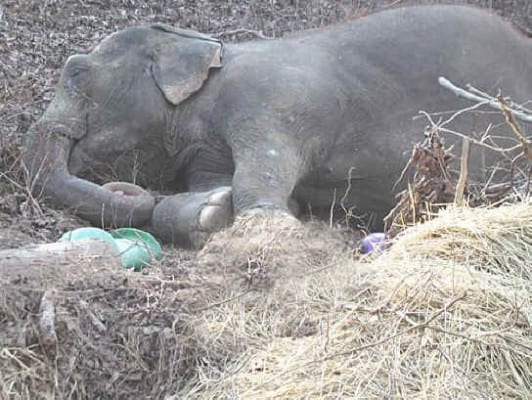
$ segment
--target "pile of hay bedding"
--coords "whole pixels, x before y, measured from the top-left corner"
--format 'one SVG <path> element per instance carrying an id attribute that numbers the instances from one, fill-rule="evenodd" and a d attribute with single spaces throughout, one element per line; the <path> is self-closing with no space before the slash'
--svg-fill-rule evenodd
<path id="1" fill-rule="evenodd" d="M 43 272 L 39 279 L 0 281 L 0 397 L 13 399 L 36 398 L 215 398 L 528 398 L 532 390 L 532 203 L 527 202 L 490 209 L 457 208 L 443 211 L 433 220 L 407 230 L 395 239 L 385 254 L 359 257 L 348 244 L 349 236 L 316 222 L 302 224 L 293 220 L 261 215 L 236 220 L 231 228 L 216 235 L 201 253 L 166 250 L 165 258 L 142 274 L 96 267 L 91 261 L 54 273 Z M 46 346 L 38 336 L 39 304 L 45 290 L 53 293 L 56 310 L 57 347 Z"/>
<path id="2" fill-rule="evenodd" d="M 292 276 L 277 281 L 274 288 L 251 301 L 242 299 L 224 304 L 210 314 L 203 314 L 204 335 L 214 337 L 217 331 L 228 329 L 237 341 L 248 344 L 242 354 L 222 371 L 200 364 L 198 374 L 179 396 L 203 398 L 528 398 L 532 392 L 532 205 L 528 202 L 491 209 L 448 209 L 433 220 L 410 229 L 396 239 L 387 254 L 356 261 L 344 254 L 329 253 L 329 266 L 315 273 L 299 270 Z"/>
<path id="3" fill-rule="evenodd" d="M 262 340 L 253 336 L 262 333 L 247 329 L 249 320 L 256 318 L 270 319 L 269 313 L 285 313 L 284 302 L 288 297 L 280 293 L 278 304 L 264 302 L 276 280 L 274 268 L 281 266 L 281 257 L 287 257 L 289 247 L 308 237 L 314 230 L 311 223 L 306 229 L 295 220 L 290 221 L 281 229 L 282 218 L 270 219 L 257 216 L 251 224 L 249 220 L 237 224 L 228 232 L 213 239 L 208 251 L 199 254 L 166 248 L 163 261 L 145 269 L 141 274 L 98 264 L 98 258 L 86 258 L 72 265 L 22 269 L 20 273 L 0 274 L 0 398 L 18 399 L 33 398 L 161 398 L 186 389 L 188 382 L 198 376 L 198 367 L 206 366 L 221 371 L 252 344 Z M 45 345 L 39 331 L 40 314 L 39 309 L 44 293 L 51 293 L 55 309 L 56 346 Z M 253 304 L 263 307 L 262 316 L 250 312 L 249 319 L 243 314 L 242 321 L 230 321 L 224 317 L 225 304 L 237 304 L 253 310 Z M 247 250 L 260 250 L 248 260 L 247 255 L 242 260 L 223 258 L 223 252 L 240 243 L 238 236 L 250 246 Z M 315 240 L 305 241 L 305 246 L 314 247 L 315 261 L 319 261 L 329 234 L 320 227 L 323 243 L 319 245 Z M 284 235 L 287 240 L 271 240 L 272 236 L 257 237 L 258 230 L 268 229 L 278 238 Z M 306 259 L 295 250 L 294 255 L 308 265 Z M 219 255 L 214 262 L 208 258 L 208 252 Z M 285 330 L 289 335 L 291 327 L 279 326 L 275 330 Z M 252 226 L 255 232 L 242 231 Z M 248 233 L 253 240 L 243 240 Z M 225 241 L 228 246 L 216 247 Z M 270 334 L 266 328 L 264 337 Z M 290 275 L 287 269 L 283 274 Z"/>

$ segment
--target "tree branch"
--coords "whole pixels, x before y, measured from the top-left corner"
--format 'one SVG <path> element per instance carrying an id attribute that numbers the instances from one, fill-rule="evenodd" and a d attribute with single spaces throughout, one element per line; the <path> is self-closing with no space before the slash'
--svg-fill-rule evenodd
<path id="1" fill-rule="evenodd" d="M 504 112 L 504 108 L 500 104 L 498 99 L 493 97 L 482 97 L 478 95 L 472 93 L 455 85 L 444 77 L 439 77 L 438 80 L 439 84 L 443 87 L 450 90 L 458 96 L 470 100 L 484 103 L 495 109 L 499 110 Z M 526 122 L 532 122 L 532 116 L 520 111 L 507 107 L 509 112 L 515 117 Z"/>

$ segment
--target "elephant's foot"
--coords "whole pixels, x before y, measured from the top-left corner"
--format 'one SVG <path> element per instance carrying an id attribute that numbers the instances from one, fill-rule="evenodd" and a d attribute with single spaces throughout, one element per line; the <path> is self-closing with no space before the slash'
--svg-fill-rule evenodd
<path id="1" fill-rule="evenodd" d="M 232 191 L 230 187 L 224 187 L 210 191 L 206 202 L 201 208 L 198 215 L 196 226 L 190 233 L 190 240 L 193 247 L 200 248 L 207 242 L 212 233 L 220 231 L 229 225 L 233 219 L 232 198 Z"/>
<path id="2" fill-rule="evenodd" d="M 221 187 L 208 192 L 192 193 L 184 193 L 166 197 L 155 207 L 152 219 L 152 226 L 155 234 L 164 241 L 180 245 L 191 246 L 195 248 L 201 248 L 209 238 L 211 234 L 228 226 L 233 219 L 232 192 L 230 187 Z"/>
<path id="3" fill-rule="evenodd" d="M 273 221 L 277 221 L 282 222 L 282 225 L 301 226 L 301 223 L 298 218 L 294 216 L 291 212 L 288 212 L 282 209 L 273 208 L 265 207 L 257 207 L 247 210 L 240 212 L 236 218 L 236 219 L 241 220 L 245 220 L 252 219 L 256 220 L 265 219 L 269 219 Z"/>
<path id="4" fill-rule="evenodd" d="M 203 266 L 223 266 L 225 271 L 229 274 L 233 271 L 244 278 L 253 288 L 269 287 L 277 277 L 290 275 L 295 271 L 303 273 L 308 270 L 309 258 L 313 260 L 327 243 L 325 241 L 319 242 L 317 232 L 312 230 L 285 210 L 266 207 L 256 207 L 241 212 L 236 216 L 231 227 L 221 232 L 214 234 L 198 255 L 197 262 Z M 319 250 L 315 251 L 314 246 Z"/>

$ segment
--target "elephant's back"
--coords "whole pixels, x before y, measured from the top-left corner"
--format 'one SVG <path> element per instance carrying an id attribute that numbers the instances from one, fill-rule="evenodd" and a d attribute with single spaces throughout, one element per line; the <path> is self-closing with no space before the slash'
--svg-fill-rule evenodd
<path id="1" fill-rule="evenodd" d="M 353 202 L 367 209 L 385 209 L 393 203 L 392 189 L 410 155 L 414 143 L 423 140 L 423 131 L 428 121 L 421 118 L 413 120 L 420 110 L 431 112 L 445 112 L 473 105 L 438 84 L 438 76 L 444 76 L 461 86 L 469 83 L 482 90 L 494 94 L 500 89 L 518 103 L 532 99 L 532 42 L 501 18 L 484 11 L 469 7 L 445 6 L 424 6 L 391 10 L 323 29 L 304 32 L 286 39 L 248 43 L 236 46 L 235 54 L 242 59 L 257 61 L 275 71 L 282 71 L 284 66 L 312 67 L 320 82 L 319 88 L 327 88 L 327 93 L 319 98 L 328 100 L 317 104 L 306 114 L 321 116 L 315 120 L 330 121 L 330 115 L 336 118 L 330 129 L 318 129 L 320 123 L 308 127 L 309 134 L 322 135 L 325 147 L 312 171 L 298 185 L 296 195 L 301 200 L 325 207 L 349 186 L 353 195 Z M 480 114 L 457 119 L 451 128 L 466 134 L 483 132 L 492 121 Z M 473 150 L 471 176 L 480 170 L 479 152 Z M 460 143 L 460 137 L 448 136 L 447 144 Z M 338 108 L 324 113 L 325 105 L 330 108 L 333 103 L 333 99 Z M 501 135 L 512 135 L 501 128 Z M 352 179 L 350 187 L 346 182 L 349 175 Z M 501 116 L 496 122 L 505 122 Z"/>
<path id="2" fill-rule="evenodd" d="M 518 101 L 525 101 L 532 98 L 532 41 L 500 17 L 487 11 L 468 6 L 436 6 L 432 5 L 400 8 L 376 13 L 368 16 L 323 28 L 305 31 L 281 39 L 248 42 L 231 46 L 231 54 L 253 62 L 271 65 L 311 66 L 322 70 L 323 74 L 334 74 L 342 78 L 340 85 L 372 92 L 372 81 L 381 79 L 386 83 L 405 88 L 413 96 L 421 97 L 438 96 L 441 90 L 436 79 L 442 75 L 461 84 L 467 83 L 489 90 L 504 89 Z"/>

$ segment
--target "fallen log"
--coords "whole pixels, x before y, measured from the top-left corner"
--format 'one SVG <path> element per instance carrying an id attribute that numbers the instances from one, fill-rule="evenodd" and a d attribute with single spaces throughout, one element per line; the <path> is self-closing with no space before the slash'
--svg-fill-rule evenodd
<path id="1" fill-rule="evenodd" d="M 81 240 L 77 241 L 45 244 L 26 246 L 21 248 L 4 250 L 0 251 L 0 274 L 2 282 L 9 282 L 13 280 L 49 277 L 56 276 L 64 276 L 70 269 L 87 269 L 88 274 L 92 268 L 114 268 L 118 271 L 121 267 L 120 256 L 111 244 L 100 240 Z"/>

